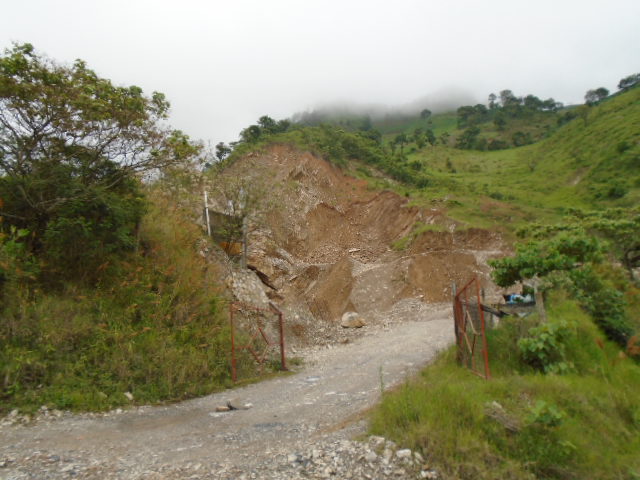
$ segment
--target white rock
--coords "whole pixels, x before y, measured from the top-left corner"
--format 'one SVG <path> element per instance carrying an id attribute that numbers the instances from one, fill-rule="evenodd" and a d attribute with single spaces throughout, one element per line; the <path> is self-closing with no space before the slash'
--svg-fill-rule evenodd
<path id="1" fill-rule="evenodd" d="M 133 401 L 134 397 L 132 393 L 127 391 L 128 392 L 124 392 L 124 396 L 130 401 Z"/>
<path id="2" fill-rule="evenodd" d="M 371 463 L 375 461 L 378 457 L 378 456 L 376 453 L 372 451 L 368 451 L 365 455 L 364 458 L 367 462 Z"/>
<path id="3" fill-rule="evenodd" d="M 340 325 L 344 328 L 360 328 L 366 325 L 366 323 L 362 317 L 358 313 L 354 312 L 347 312 L 343 314 Z"/>
<path id="4" fill-rule="evenodd" d="M 411 457 L 411 453 L 412 453 L 410 449 L 401 449 L 397 451 L 396 450 L 396 454 L 397 458 L 402 459 L 410 459 Z"/>

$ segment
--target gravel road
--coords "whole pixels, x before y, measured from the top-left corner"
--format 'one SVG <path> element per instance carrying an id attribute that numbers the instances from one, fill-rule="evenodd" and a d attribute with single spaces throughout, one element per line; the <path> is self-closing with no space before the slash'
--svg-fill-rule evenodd
<path id="1" fill-rule="evenodd" d="M 379 400 L 382 385 L 387 388 L 401 382 L 408 374 L 417 370 L 454 341 L 450 305 L 429 306 L 429 312 L 418 321 L 397 322 L 388 326 L 366 326 L 361 337 L 352 343 L 304 352 L 304 366 L 298 373 L 168 406 L 149 406 L 97 415 L 84 414 L 42 418 L 30 425 L 4 424 L 0 429 L 0 479 L 53 478 L 121 479 L 208 478 L 283 478 L 375 478 L 365 472 L 370 466 L 379 478 L 409 478 L 409 470 L 394 464 L 386 447 L 394 445 L 375 438 L 368 443 L 352 442 L 351 438 L 365 432 L 366 424 L 362 412 Z M 216 413 L 216 407 L 237 398 L 241 404 L 252 404 L 250 409 Z M 418 470 L 419 478 L 436 478 L 435 473 Z"/>

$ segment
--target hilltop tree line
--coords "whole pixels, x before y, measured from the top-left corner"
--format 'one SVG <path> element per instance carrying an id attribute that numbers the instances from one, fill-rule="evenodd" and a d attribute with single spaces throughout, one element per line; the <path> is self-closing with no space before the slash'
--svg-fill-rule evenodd
<path id="1" fill-rule="evenodd" d="M 488 97 L 487 104 L 468 105 L 459 107 L 457 111 L 457 128 L 465 130 L 456 138 L 456 147 L 461 149 L 494 150 L 521 146 L 531 143 L 537 139 L 531 131 L 513 130 L 508 137 L 503 138 L 509 126 L 519 119 L 526 119 L 538 115 L 557 115 L 555 122 L 556 126 L 560 126 L 576 118 L 585 116 L 588 111 L 581 107 L 567 109 L 563 114 L 558 113 L 565 108 L 563 104 L 551 98 L 543 100 L 536 96 L 531 94 L 521 97 L 514 94 L 512 90 L 506 89 L 497 94 L 491 93 Z M 585 106 L 594 106 L 609 97 L 610 91 L 603 87 L 588 90 L 585 95 Z M 635 87 L 640 84 L 640 74 L 634 74 L 621 79 L 618 85 L 619 92 L 623 92 Z M 481 135 L 481 125 L 491 123 L 499 135 L 493 138 L 486 138 Z"/>

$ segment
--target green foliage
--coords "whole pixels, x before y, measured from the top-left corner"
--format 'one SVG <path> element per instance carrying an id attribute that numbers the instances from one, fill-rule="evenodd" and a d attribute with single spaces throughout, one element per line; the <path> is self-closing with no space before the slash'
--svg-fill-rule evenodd
<path id="1" fill-rule="evenodd" d="M 192 161 L 201 150 L 182 133 L 165 129 L 160 123 L 167 118 L 169 105 L 164 96 L 156 92 L 147 98 L 138 86 L 116 87 L 108 80 L 99 77 L 80 60 L 69 66 L 59 65 L 36 52 L 30 44 L 15 45 L 0 58 L 0 188 L 2 228 L 5 232 L 12 227 L 29 230 L 32 234 L 23 241 L 43 263 L 43 271 L 50 277 L 95 281 L 96 267 L 110 259 L 111 254 L 120 254 L 132 248 L 136 230 L 144 208 L 136 174 L 163 169 Z"/>
<path id="2" fill-rule="evenodd" d="M 131 392 L 139 403 L 181 399 L 214 391 L 229 384 L 228 352 L 229 332 L 225 307 L 219 296 L 218 271 L 198 254 L 202 241 L 200 229 L 186 220 L 187 212 L 176 208 L 168 194 L 156 191 L 151 194 L 152 201 L 140 227 L 140 249 L 128 254 L 124 260 L 114 260 L 104 266 L 96 289 L 67 282 L 61 292 L 47 291 L 21 284 L 12 293 L 22 295 L 21 302 L 2 303 L 0 333 L 0 414 L 17 407 L 26 411 L 35 410 L 44 404 L 57 408 L 85 410 L 102 410 L 130 403 L 123 392 Z"/>
<path id="3" fill-rule="evenodd" d="M 628 90 L 635 87 L 640 84 L 640 73 L 636 73 L 623 78 L 619 81 L 618 88 L 623 91 Z"/>
<path id="4" fill-rule="evenodd" d="M 590 478 L 602 480 L 629 478 L 640 469 L 640 424 L 635 420 L 640 404 L 636 391 L 640 388 L 640 367 L 619 355 L 619 350 L 607 342 L 602 342 L 593 323 L 575 303 L 554 295 L 548 301 L 550 323 L 568 322 L 572 333 L 564 341 L 564 360 L 575 365 L 574 372 L 563 375 L 543 375 L 524 361 L 517 346 L 518 340 L 530 336 L 529 319 L 503 319 L 499 328 L 489 331 L 489 348 L 493 377 L 489 382 L 476 377 L 466 369 L 457 365 L 454 349 L 444 353 L 418 377 L 396 390 L 385 394 L 381 403 L 372 413 L 370 432 L 396 441 L 399 445 L 421 451 L 430 466 L 438 470 L 441 477 L 456 479 L 564 479 Z"/>
<path id="5" fill-rule="evenodd" d="M 268 136 L 262 139 L 261 143 L 237 147 L 227 161 L 233 161 L 241 155 L 251 150 L 268 144 L 279 143 L 289 143 L 295 145 L 299 148 L 314 152 L 337 166 L 344 168 L 349 160 L 358 160 L 364 163 L 378 168 L 388 174 L 394 179 L 419 188 L 423 188 L 429 184 L 429 177 L 420 171 L 418 171 L 400 157 L 395 157 L 386 153 L 378 141 L 371 136 L 371 131 L 348 132 L 335 126 L 326 123 L 315 127 L 307 127 L 293 126 L 288 132 Z M 405 135 L 398 140 L 398 145 L 405 145 L 409 138 Z"/>
<path id="6" fill-rule="evenodd" d="M 545 373 L 556 373 L 560 374 L 567 373 L 573 370 L 572 364 L 566 360 L 565 353 L 565 343 L 572 334 L 572 330 L 569 324 L 563 320 L 553 322 L 546 322 L 529 330 L 528 335 L 518 341 L 518 347 L 521 355 L 524 362 L 536 369 Z"/>
<path id="7" fill-rule="evenodd" d="M 456 143 L 456 148 L 465 149 L 472 149 L 476 148 L 480 131 L 478 127 L 473 126 L 468 128 L 457 138 Z"/>
<path id="8" fill-rule="evenodd" d="M 602 329 L 610 340 L 614 341 L 624 348 L 634 332 L 625 312 L 625 302 L 623 293 L 617 289 L 595 272 L 593 268 L 589 267 L 570 272 L 569 277 L 572 282 L 574 294 L 586 311 L 590 313 L 594 320 Z"/>
<path id="9" fill-rule="evenodd" d="M 608 89 L 604 88 L 605 87 L 601 87 L 596 89 L 590 90 L 585 94 L 585 104 L 592 106 L 595 105 L 608 97 L 609 93 Z"/>
<path id="10" fill-rule="evenodd" d="M 530 241 L 516 246 L 516 256 L 489 261 L 489 264 L 493 267 L 492 276 L 497 285 L 505 287 L 520 281 L 537 277 L 543 277 L 553 272 L 573 270 L 586 262 L 597 261 L 601 259 L 603 249 L 599 241 L 583 232 L 576 231 L 571 233 L 562 232 L 550 239 Z"/>
<path id="11" fill-rule="evenodd" d="M 541 426 L 545 428 L 558 427 L 566 416 L 556 405 L 549 404 L 543 400 L 538 400 L 535 405 L 529 408 L 529 414 L 526 421 L 531 425 Z"/>
<path id="12" fill-rule="evenodd" d="M 254 144 L 272 135 L 286 132 L 291 127 L 291 123 L 287 120 L 276 121 L 272 118 L 266 115 L 264 115 L 258 119 L 257 125 L 251 125 L 242 130 L 240 133 L 241 142 L 250 144 Z"/>
<path id="13" fill-rule="evenodd" d="M 563 224 L 558 226 L 537 226 L 530 229 L 540 239 L 517 245 L 515 256 L 494 260 L 489 262 L 493 269 L 492 276 L 498 285 L 507 286 L 530 278 L 551 276 L 553 282 L 568 285 L 575 297 L 590 314 L 609 338 L 624 347 L 633 333 L 633 329 L 626 315 L 623 293 L 611 285 L 597 274 L 592 265 L 602 261 L 605 249 L 600 241 L 583 230 L 585 224 L 579 225 Z"/>

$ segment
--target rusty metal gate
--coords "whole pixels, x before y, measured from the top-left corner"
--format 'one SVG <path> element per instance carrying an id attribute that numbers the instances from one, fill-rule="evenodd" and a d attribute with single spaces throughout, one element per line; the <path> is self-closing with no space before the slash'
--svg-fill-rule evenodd
<path id="1" fill-rule="evenodd" d="M 453 310 L 454 308 L 454 324 L 457 347 L 457 357 L 459 362 L 466 366 L 478 375 L 486 379 L 490 379 L 490 373 L 483 307 L 481 300 L 480 285 L 476 276 L 459 291 L 455 292 Z"/>
<path id="2" fill-rule="evenodd" d="M 242 370 L 245 362 L 252 360 L 262 368 L 268 362 L 279 362 L 280 370 L 287 370 L 284 333 L 284 315 L 273 303 L 269 303 L 269 308 L 262 308 L 238 302 L 230 303 L 231 353 L 231 372 L 232 380 L 236 383 L 238 376 L 238 370 Z"/>

